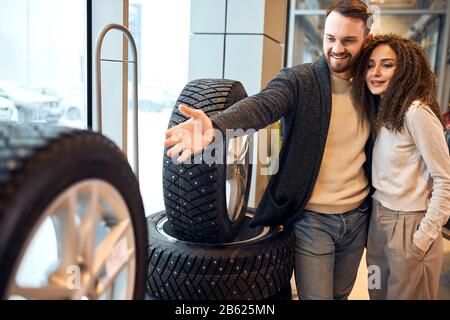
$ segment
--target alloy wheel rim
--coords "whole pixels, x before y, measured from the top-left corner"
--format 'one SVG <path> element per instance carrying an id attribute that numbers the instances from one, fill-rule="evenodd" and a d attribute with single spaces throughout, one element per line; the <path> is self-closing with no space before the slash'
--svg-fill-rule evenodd
<path id="1" fill-rule="evenodd" d="M 247 136 L 232 138 L 228 144 L 226 168 L 226 192 L 227 210 L 230 221 L 234 222 L 238 221 L 241 216 L 245 214 L 245 210 L 243 209 L 248 182 L 250 166 L 249 154 L 251 138 Z"/>
<path id="2" fill-rule="evenodd" d="M 136 252 L 135 237 L 130 213 L 124 200 L 118 191 L 110 184 L 102 180 L 90 179 L 75 184 L 62 192 L 44 211 L 39 220 L 30 233 L 20 253 L 10 278 L 6 298 L 11 299 L 133 299 L 136 270 Z"/>

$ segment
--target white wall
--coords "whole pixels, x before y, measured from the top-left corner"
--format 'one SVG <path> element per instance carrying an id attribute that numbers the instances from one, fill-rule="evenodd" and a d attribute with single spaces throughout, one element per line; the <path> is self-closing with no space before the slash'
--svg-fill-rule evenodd
<path id="1" fill-rule="evenodd" d="M 283 0 L 191 0 L 191 32 L 189 70 L 189 79 L 208 78 L 223 78 L 241 81 L 249 96 L 258 93 L 279 71 L 283 66 L 283 60 L 287 3 Z M 258 153 L 254 152 L 252 180 L 249 201 L 249 206 L 255 207 L 259 202 L 268 180 L 268 176 L 261 175 L 261 164 L 257 161 Z M 261 131 L 255 137 L 254 146 L 258 145 L 259 141 L 264 141 Z M 270 137 L 264 137 L 269 141 Z"/>

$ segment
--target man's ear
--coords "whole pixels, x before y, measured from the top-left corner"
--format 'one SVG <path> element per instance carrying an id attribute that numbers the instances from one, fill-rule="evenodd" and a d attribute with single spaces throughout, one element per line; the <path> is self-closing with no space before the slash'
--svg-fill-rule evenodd
<path id="1" fill-rule="evenodd" d="M 364 47 L 368 45 L 368 43 L 372 41 L 374 36 L 372 35 L 374 34 L 369 33 L 366 37 L 365 41 L 364 42 Z"/>

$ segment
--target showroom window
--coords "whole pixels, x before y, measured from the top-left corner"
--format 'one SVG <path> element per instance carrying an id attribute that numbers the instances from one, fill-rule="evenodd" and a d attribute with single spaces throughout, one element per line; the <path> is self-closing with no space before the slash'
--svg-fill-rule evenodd
<path id="1" fill-rule="evenodd" d="M 87 85 L 88 69 L 86 28 L 87 24 L 87 1 L 83 0 L 0 0 L 0 59 L 2 67 L 0 71 L 0 121 L 40 122 L 73 127 L 88 128 L 87 95 Z M 137 44 L 139 63 L 139 91 L 140 183 L 147 213 L 153 213 L 164 208 L 162 192 L 162 163 L 164 134 L 167 128 L 171 112 L 178 96 L 188 79 L 189 30 L 190 24 L 190 1 L 181 0 L 155 1 L 129 0 L 129 27 Z M 130 163 L 132 163 L 133 143 L 129 138 L 128 152 Z M 104 96 L 121 89 L 115 86 L 104 89 Z M 129 114 L 128 136 L 132 137 L 132 114 Z M 98 29 L 91 35 L 93 43 L 91 50 L 95 49 Z M 133 75 L 131 66 L 129 73 L 130 83 Z M 95 2 L 94 10 L 103 3 Z M 132 96 L 129 90 L 130 108 Z M 102 13 L 95 11 L 95 17 Z"/>
<path id="2" fill-rule="evenodd" d="M 165 135 L 172 110 L 180 93 L 188 80 L 188 68 L 190 21 L 190 1 L 182 0 L 150 1 L 146 0 L 129 0 L 129 26 L 135 40 L 137 47 L 139 62 L 139 103 L 139 150 L 140 168 L 139 177 L 141 191 L 147 215 L 160 211 L 164 209 L 162 185 L 162 166 Z M 129 124 L 129 131 L 128 136 L 132 138 L 132 118 L 131 113 L 128 118 Z M 130 163 L 133 152 L 133 144 L 129 142 L 128 152 Z M 130 107 L 132 97 L 130 93 Z"/>
<path id="3" fill-rule="evenodd" d="M 86 72 L 87 68 L 86 51 L 86 0 L 80 0 L 0 0 L 0 59 L 2 67 L 0 69 L 0 121 L 41 122 L 81 128 L 87 127 L 86 88 Z"/>

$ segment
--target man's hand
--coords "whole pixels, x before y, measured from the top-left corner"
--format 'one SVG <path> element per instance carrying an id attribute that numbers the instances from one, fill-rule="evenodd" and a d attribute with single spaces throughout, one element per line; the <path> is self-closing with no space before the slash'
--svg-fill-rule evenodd
<path id="1" fill-rule="evenodd" d="M 178 157 L 177 161 L 181 163 L 187 160 L 192 154 L 202 150 L 208 146 L 214 139 L 212 122 L 205 113 L 201 110 L 194 109 L 182 104 L 180 104 L 178 108 L 180 112 L 189 117 L 190 119 L 168 130 L 166 133 L 165 147 L 167 148 L 171 147 L 167 152 L 167 156 L 173 159 L 174 155 L 182 154 Z"/>

